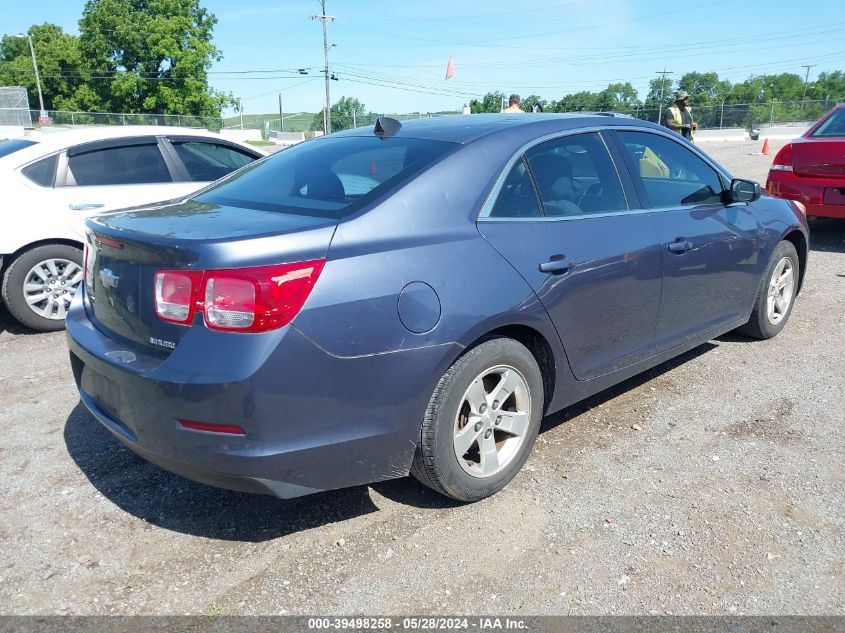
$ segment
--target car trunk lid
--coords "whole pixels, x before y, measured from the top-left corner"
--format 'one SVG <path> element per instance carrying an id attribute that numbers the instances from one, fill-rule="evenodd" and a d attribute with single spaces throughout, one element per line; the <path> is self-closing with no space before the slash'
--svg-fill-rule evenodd
<path id="1" fill-rule="evenodd" d="M 845 178 L 845 138 L 828 139 L 814 138 L 814 139 L 795 142 L 792 149 L 793 159 L 793 171 L 797 176 L 840 177 Z"/>
<path id="2" fill-rule="evenodd" d="M 336 220 L 215 205 L 191 200 L 180 204 L 105 215 L 88 221 L 87 250 L 85 266 L 86 311 L 97 328 L 114 339 L 165 355 L 175 348 L 188 329 L 187 325 L 164 321 L 155 314 L 155 274 L 161 270 L 197 271 L 238 268 L 324 259 L 336 225 Z M 202 313 L 197 313 L 192 321 L 195 326 L 202 322 Z"/>

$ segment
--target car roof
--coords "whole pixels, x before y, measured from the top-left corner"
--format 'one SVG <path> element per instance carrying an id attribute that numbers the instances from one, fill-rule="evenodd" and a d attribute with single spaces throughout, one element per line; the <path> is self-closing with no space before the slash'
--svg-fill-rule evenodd
<path id="1" fill-rule="evenodd" d="M 0 164 L 7 162 L 20 165 L 66 148 L 85 143 L 103 140 L 168 135 L 191 136 L 220 139 L 251 150 L 259 154 L 264 154 L 258 148 L 254 148 L 232 139 L 226 138 L 216 133 L 203 129 L 169 126 L 142 126 L 109 126 L 56 129 L 52 128 L 44 128 L 20 139 L 34 141 L 34 145 L 19 150 L 0 159 Z"/>
<path id="2" fill-rule="evenodd" d="M 611 113 L 520 113 L 508 114 L 489 114 L 452 115 L 401 121 L 402 126 L 393 136 L 460 143 L 468 143 L 488 135 L 507 130 L 513 132 L 516 137 L 523 136 L 527 139 L 555 132 L 583 128 L 605 127 L 618 125 L 657 128 L 661 127 L 652 123 L 622 115 Z M 374 128 L 369 126 L 336 133 L 330 137 L 363 136 L 372 134 Z"/>

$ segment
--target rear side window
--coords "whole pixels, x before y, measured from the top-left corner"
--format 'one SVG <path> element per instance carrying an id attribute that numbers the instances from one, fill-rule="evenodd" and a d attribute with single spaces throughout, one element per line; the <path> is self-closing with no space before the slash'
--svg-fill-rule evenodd
<path id="1" fill-rule="evenodd" d="M 224 145 L 207 142 L 192 142 L 173 142 L 173 146 L 177 154 L 182 161 L 192 181 L 199 182 L 208 182 L 216 180 L 256 160 L 252 156 Z"/>
<path id="2" fill-rule="evenodd" d="M 165 183 L 172 182 L 172 178 L 157 144 L 144 144 L 103 149 L 72 155 L 68 158 L 68 169 L 77 186 L 142 184 L 149 183 Z"/>
<path id="3" fill-rule="evenodd" d="M 531 179 L 523 157 L 514 165 L 504 183 L 494 206 L 489 217 L 523 218 L 528 217 L 538 217 L 542 215 Z"/>
<path id="4" fill-rule="evenodd" d="M 54 184 L 58 155 L 54 155 L 38 161 L 22 169 L 21 171 L 23 175 L 36 184 L 45 187 L 52 187 Z"/>
<path id="5" fill-rule="evenodd" d="M 591 133 L 564 137 L 547 142 L 529 150 L 527 158 L 541 198 L 545 216 L 576 216 L 627 210 L 627 206 L 618 175 L 606 148 L 597 134 Z"/>
<path id="6" fill-rule="evenodd" d="M 845 109 L 840 108 L 832 112 L 809 136 L 812 137 L 841 137 L 845 136 Z"/>
<path id="7" fill-rule="evenodd" d="M 685 146 L 664 136 L 642 132 L 618 131 L 624 149 L 635 167 L 634 178 L 640 178 L 649 199 L 651 208 L 663 208 L 694 205 L 720 204 L 722 200 L 722 185 L 720 177 L 710 166 Z"/>
<path id="8" fill-rule="evenodd" d="M 398 137 L 384 138 L 369 136 L 328 138 L 302 143 L 236 173 L 197 197 L 198 200 L 219 204 L 327 218 L 343 218 L 365 204 L 409 179 L 457 146 L 453 143 Z"/>

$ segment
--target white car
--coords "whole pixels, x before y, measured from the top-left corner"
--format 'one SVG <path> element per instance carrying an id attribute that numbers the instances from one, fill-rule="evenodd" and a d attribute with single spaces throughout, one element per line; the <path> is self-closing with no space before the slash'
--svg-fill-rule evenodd
<path id="1" fill-rule="evenodd" d="M 82 249 L 84 220 L 94 214 L 183 197 L 265 155 L 253 147 L 228 140 L 209 131 L 169 127 L 127 126 L 108 128 L 88 128 L 48 132 L 0 143 L 0 206 L 0 267 L 2 271 L 2 297 L 12 315 L 26 326 L 42 331 L 62 329 L 67 308 L 82 279 Z"/>

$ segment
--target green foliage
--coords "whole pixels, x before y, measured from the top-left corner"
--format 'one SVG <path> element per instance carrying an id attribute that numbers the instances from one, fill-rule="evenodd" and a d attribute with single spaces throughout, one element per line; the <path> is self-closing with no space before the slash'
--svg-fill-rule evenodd
<path id="1" fill-rule="evenodd" d="M 233 96 L 209 89 L 207 73 L 213 62 L 221 59 L 221 52 L 211 42 L 216 17 L 200 5 L 200 0 L 87 0 L 79 25 L 81 35 L 77 37 L 65 33 L 57 25 L 45 24 L 31 27 L 29 31 L 36 50 L 46 109 L 195 115 L 219 117 L 222 108 L 234 102 Z M 0 42 L 0 85 L 23 85 L 29 90 L 31 105 L 38 96 L 27 39 L 6 35 Z"/>
<path id="2" fill-rule="evenodd" d="M 353 128 L 353 122 L 360 126 L 363 122 L 362 120 L 366 113 L 365 105 L 360 102 L 357 98 L 343 96 L 331 106 L 331 122 L 332 132 Z M 323 130 L 323 111 L 314 114 L 314 118 L 310 128 L 311 131 Z"/>
<path id="3" fill-rule="evenodd" d="M 91 88 L 104 110 L 115 112 L 151 112 L 219 116 L 221 108 L 232 100 L 227 96 L 208 88 L 207 72 L 213 62 L 222 59 L 221 52 L 211 42 L 216 17 L 200 6 L 199 0 L 87 0 L 80 23 L 80 48 L 92 75 Z"/>
<path id="4" fill-rule="evenodd" d="M 472 99 L 469 104 L 470 108 L 472 114 L 481 113 L 497 113 L 502 111 L 502 106 L 503 100 L 507 104 L 507 97 L 501 92 L 496 91 L 494 92 L 488 92 L 480 102 L 478 99 Z"/>
<path id="5" fill-rule="evenodd" d="M 78 86 L 82 64 L 77 37 L 64 33 L 61 27 L 47 23 L 30 27 L 28 33 L 32 38 L 41 77 L 44 108 L 50 110 L 64 108 L 72 100 Z M 29 43 L 25 37 L 5 35 L 0 42 L 0 85 L 17 85 L 27 88 L 30 100 L 30 108 L 38 108 L 36 83 Z"/>

